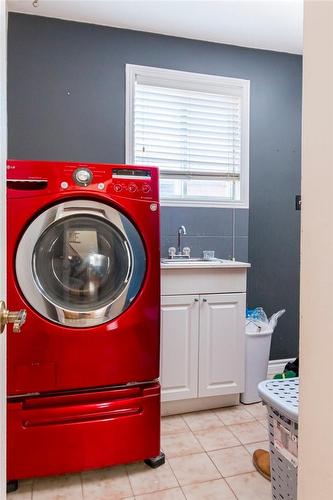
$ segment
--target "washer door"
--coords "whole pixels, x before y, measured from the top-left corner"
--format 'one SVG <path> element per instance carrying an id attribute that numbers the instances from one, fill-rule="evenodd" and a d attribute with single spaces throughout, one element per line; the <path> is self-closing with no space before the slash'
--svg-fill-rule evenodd
<path id="1" fill-rule="evenodd" d="M 63 202 L 48 209 L 40 215 L 28 226 L 19 243 L 16 258 L 16 274 L 19 285 L 26 299 L 37 312 L 49 320 L 72 327 L 88 327 L 101 324 L 114 319 L 127 309 L 142 287 L 146 269 L 146 257 L 143 243 L 137 230 L 127 217 L 113 208 L 98 202 L 83 200 Z"/>

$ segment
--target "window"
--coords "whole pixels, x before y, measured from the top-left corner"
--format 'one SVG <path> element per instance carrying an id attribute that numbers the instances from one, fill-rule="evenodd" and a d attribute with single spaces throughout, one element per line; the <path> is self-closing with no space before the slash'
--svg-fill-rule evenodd
<path id="1" fill-rule="evenodd" d="M 160 193 L 163 205 L 248 207 L 249 145 L 249 81 L 245 80 L 141 66 L 126 65 L 126 162 L 130 164 L 149 165 L 158 166 L 160 171 Z"/>

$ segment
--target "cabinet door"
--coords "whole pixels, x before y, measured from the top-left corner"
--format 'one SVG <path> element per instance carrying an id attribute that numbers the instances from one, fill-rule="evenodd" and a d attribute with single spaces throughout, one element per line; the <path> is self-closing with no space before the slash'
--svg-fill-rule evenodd
<path id="1" fill-rule="evenodd" d="M 197 397 L 198 385 L 198 340 L 199 318 L 199 296 L 195 295 L 185 295 L 181 296 L 162 296 L 161 311 L 161 373 L 162 401 L 171 401 Z"/>
<path id="2" fill-rule="evenodd" d="M 219 294 L 200 296 L 200 328 L 199 351 L 199 397 L 241 393 L 244 389 L 244 357 L 245 335 L 245 293 L 239 294 Z"/>

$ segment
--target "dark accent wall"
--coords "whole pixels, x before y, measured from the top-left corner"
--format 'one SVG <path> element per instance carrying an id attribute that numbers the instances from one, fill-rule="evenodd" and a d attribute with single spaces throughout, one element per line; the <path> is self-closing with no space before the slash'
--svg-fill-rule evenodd
<path id="1" fill-rule="evenodd" d="M 237 259 L 249 260 L 253 266 L 249 274 L 248 301 L 250 306 L 262 305 L 269 315 L 284 306 L 288 310 L 274 334 L 271 357 L 275 359 L 294 356 L 298 351 L 299 237 L 299 214 L 294 207 L 294 197 L 300 190 L 301 102 L 301 56 L 257 50 L 139 32 L 18 14 L 9 14 L 8 37 L 8 122 L 9 127 L 8 148 L 10 157 L 15 158 L 123 163 L 125 158 L 125 63 L 138 64 L 247 79 L 251 80 L 250 145 L 250 209 L 162 208 L 162 249 L 165 256 L 168 246 L 174 246 L 177 227 L 181 224 L 186 224 L 188 235 L 184 240 L 197 255 L 204 249 L 215 249 L 217 256 L 227 258 L 234 252 Z"/>

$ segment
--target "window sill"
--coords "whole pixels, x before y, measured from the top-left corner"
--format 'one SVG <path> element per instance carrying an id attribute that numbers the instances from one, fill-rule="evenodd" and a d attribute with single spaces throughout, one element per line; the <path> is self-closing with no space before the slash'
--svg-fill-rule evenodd
<path id="1" fill-rule="evenodd" d="M 213 208 L 217 208 L 248 209 L 249 207 L 248 203 L 242 202 L 213 201 L 205 200 L 200 201 L 196 200 L 180 200 L 160 199 L 160 203 L 161 207 L 200 207 Z"/>

